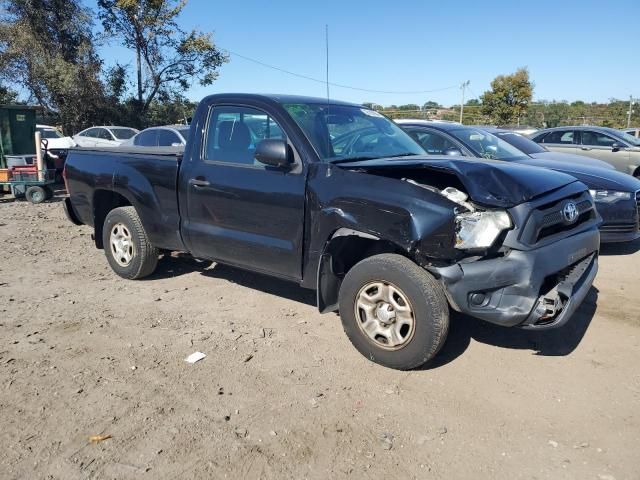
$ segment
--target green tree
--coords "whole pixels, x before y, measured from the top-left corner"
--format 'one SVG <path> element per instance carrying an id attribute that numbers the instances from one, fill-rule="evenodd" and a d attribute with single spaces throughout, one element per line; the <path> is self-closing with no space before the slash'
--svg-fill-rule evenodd
<path id="1" fill-rule="evenodd" d="M 176 21 L 186 4 L 186 0 L 98 0 L 99 16 L 106 33 L 120 38 L 124 46 L 135 51 L 136 57 L 136 98 L 137 106 L 142 116 L 146 115 L 150 106 L 158 96 L 184 93 L 196 80 L 202 85 L 209 85 L 218 77 L 218 68 L 229 59 L 214 44 L 211 33 L 205 33 L 195 30 L 185 31 L 179 27 Z"/>
<path id="2" fill-rule="evenodd" d="M 441 106 L 438 102 L 432 101 L 428 101 L 423 104 L 423 109 L 436 109 L 441 108 Z"/>
<path id="3" fill-rule="evenodd" d="M 105 121 L 112 110 L 104 93 L 102 78 L 102 64 L 94 49 L 90 12 L 76 0 L 0 0 L 0 80 L 10 85 L 18 85 L 27 92 L 29 102 L 36 102 L 42 106 L 45 114 L 55 116 L 67 131 L 74 131 L 96 122 Z"/>
<path id="4" fill-rule="evenodd" d="M 0 85 L 0 105 L 10 104 L 14 104 L 18 102 L 18 92 L 8 87 Z"/>
<path id="5" fill-rule="evenodd" d="M 526 112 L 532 98 L 534 86 L 529 78 L 529 73 L 527 68 L 520 68 L 515 73 L 508 75 L 500 75 L 491 82 L 491 90 L 487 91 L 481 96 L 482 108 L 482 113 L 490 117 L 492 121 L 500 125 L 512 123 L 519 120 Z"/>

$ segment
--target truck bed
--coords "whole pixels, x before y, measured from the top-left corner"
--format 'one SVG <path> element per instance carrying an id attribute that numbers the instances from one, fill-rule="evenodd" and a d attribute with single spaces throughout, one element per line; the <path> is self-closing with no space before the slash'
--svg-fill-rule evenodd
<path id="1" fill-rule="evenodd" d="M 153 244 L 161 248 L 176 250 L 184 250 L 179 230 L 180 218 L 178 206 L 177 185 L 178 168 L 184 149 L 179 147 L 145 147 L 127 146 L 112 148 L 78 148 L 70 149 L 66 165 L 66 176 L 74 212 L 82 223 L 93 226 L 96 218 L 101 219 L 101 213 L 94 208 L 94 204 L 101 195 L 111 195 L 118 204 L 134 204 L 138 206 L 139 214 L 144 220 L 148 235 Z"/>

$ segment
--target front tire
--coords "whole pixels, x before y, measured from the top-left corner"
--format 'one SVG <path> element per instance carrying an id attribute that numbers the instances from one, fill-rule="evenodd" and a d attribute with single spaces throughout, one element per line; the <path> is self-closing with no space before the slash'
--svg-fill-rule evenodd
<path id="1" fill-rule="evenodd" d="M 102 233 L 105 252 L 108 262 L 116 274 L 127 279 L 137 279 L 145 277 L 153 273 L 157 266 L 159 253 L 158 249 L 152 246 L 145 231 L 139 216 L 132 206 L 117 208 L 109 212 L 105 220 Z"/>
<path id="2" fill-rule="evenodd" d="M 443 287 L 429 273 L 407 258 L 394 254 L 381 254 L 364 259 L 349 270 L 342 283 L 340 291 L 340 314 L 344 330 L 354 347 L 367 358 L 386 367 L 402 370 L 407 370 L 419 367 L 433 358 L 445 342 L 449 325 L 449 310 Z"/>

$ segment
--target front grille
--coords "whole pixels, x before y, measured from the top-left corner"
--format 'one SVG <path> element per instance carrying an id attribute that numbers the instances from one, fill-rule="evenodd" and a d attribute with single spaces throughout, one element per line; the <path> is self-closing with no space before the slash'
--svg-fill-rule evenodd
<path id="1" fill-rule="evenodd" d="M 638 229 L 638 223 L 619 223 L 617 224 L 605 224 L 600 226 L 600 231 L 603 233 L 635 233 Z"/>
<path id="2" fill-rule="evenodd" d="M 578 212 L 578 219 L 573 223 L 569 224 L 565 222 L 562 212 L 562 207 L 568 199 L 564 199 L 549 207 L 549 212 L 544 214 L 538 228 L 539 229 L 536 241 L 539 241 L 543 239 L 562 232 L 570 231 L 593 218 L 594 205 L 591 200 L 576 201 L 576 205 Z"/>
<path id="3" fill-rule="evenodd" d="M 580 193 L 544 204 L 532 210 L 521 231 L 520 238 L 523 243 L 530 245 L 534 245 L 544 240 L 548 240 L 557 235 L 568 234 L 583 227 L 584 224 L 594 221 L 597 217 L 597 213 L 592 199 L 588 192 L 582 192 Z M 573 202 L 576 207 L 578 217 L 574 222 L 570 223 L 564 218 L 563 209 L 567 202 Z"/>

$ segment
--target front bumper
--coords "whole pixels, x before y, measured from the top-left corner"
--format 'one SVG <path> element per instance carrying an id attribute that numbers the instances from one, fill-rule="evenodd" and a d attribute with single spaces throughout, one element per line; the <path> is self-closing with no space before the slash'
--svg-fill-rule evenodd
<path id="1" fill-rule="evenodd" d="M 512 250 L 504 257 L 459 264 L 430 270 L 443 282 L 452 309 L 489 322 L 505 326 L 519 326 L 538 329 L 558 327 L 566 323 L 588 293 L 598 269 L 599 232 L 595 229 L 591 229 L 546 246 L 531 250 Z"/>
<path id="2" fill-rule="evenodd" d="M 596 203 L 596 208 L 603 219 L 603 223 L 600 226 L 601 243 L 606 243 L 629 242 L 640 238 L 640 192 L 637 199 L 623 200 L 612 204 Z"/>

